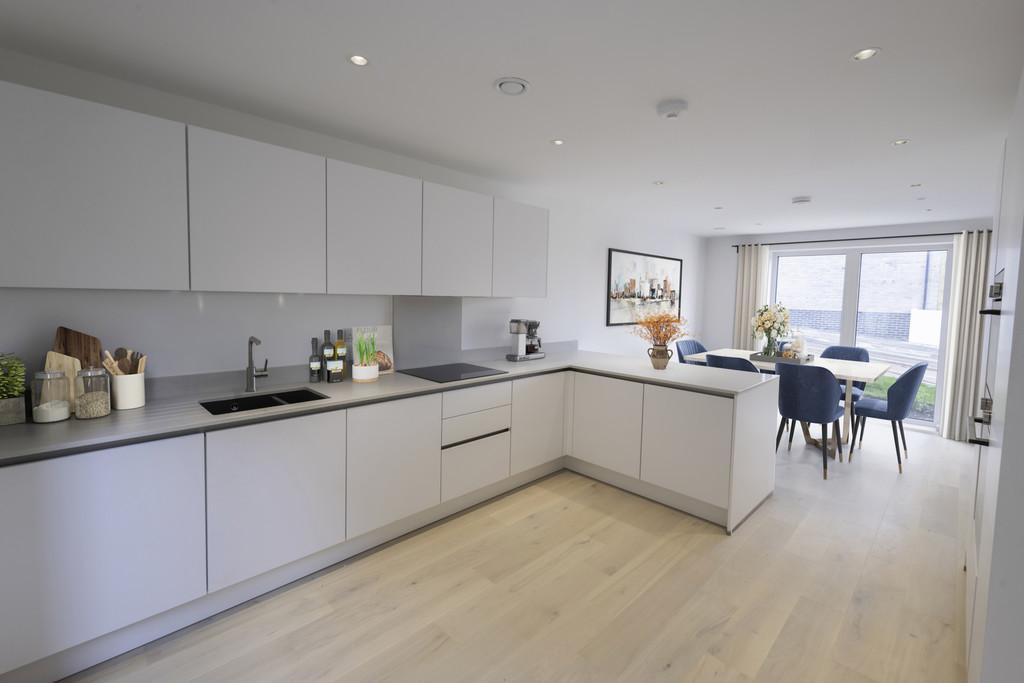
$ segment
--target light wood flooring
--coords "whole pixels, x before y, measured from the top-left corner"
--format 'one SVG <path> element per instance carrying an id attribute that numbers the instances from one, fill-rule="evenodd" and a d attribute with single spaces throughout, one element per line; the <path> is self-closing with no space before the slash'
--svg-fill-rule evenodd
<path id="1" fill-rule="evenodd" d="M 892 681 L 951 682 L 964 680 L 962 556 L 958 539 L 966 505 L 970 448 L 908 429 L 910 460 L 898 476 L 888 425 L 873 421 L 853 464 L 831 464 L 828 482 L 821 480 L 819 451 L 803 445 L 779 449 L 777 492 L 731 537 L 713 525 L 567 471 L 560 473 L 390 545 L 84 672 L 75 681 L 560 681 L 675 681 L 881 683 Z"/>

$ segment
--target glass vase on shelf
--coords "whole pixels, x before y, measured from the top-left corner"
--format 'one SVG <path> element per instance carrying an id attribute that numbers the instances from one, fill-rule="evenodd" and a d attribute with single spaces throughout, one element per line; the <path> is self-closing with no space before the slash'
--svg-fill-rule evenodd
<path id="1" fill-rule="evenodd" d="M 778 343 L 776 337 L 766 334 L 764 347 L 762 351 L 763 355 L 768 356 L 773 356 L 778 355 Z"/>

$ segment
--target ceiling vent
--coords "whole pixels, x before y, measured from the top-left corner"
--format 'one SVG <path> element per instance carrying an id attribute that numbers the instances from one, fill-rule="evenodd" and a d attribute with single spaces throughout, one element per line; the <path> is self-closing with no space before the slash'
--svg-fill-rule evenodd
<path id="1" fill-rule="evenodd" d="M 523 94 L 527 91 L 529 84 L 526 80 L 515 77 L 503 77 L 498 79 L 494 82 L 494 86 L 499 93 L 510 96 L 518 96 Z"/>
<path id="2" fill-rule="evenodd" d="M 668 99 L 658 103 L 656 110 L 659 117 L 671 120 L 677 119 L 680 115 L 688 109 L 688 104 L 686 100 L 678 99 Z"/>
<path id="3" fill-rule="evenodd" d="M 812 199 L 810 196 L 796 196 L 791 199 L 792 204 L 807 204 L 811 203 Z"/>

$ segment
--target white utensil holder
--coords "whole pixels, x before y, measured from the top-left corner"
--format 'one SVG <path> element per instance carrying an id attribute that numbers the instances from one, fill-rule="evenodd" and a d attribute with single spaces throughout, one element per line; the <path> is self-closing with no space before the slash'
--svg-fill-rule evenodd
<path id="1" fill-rule="evenodd" d="M 113 405 L 114 410 L 127 410 L 141 407 L 145 405 L 145 376 L 143 372 L 138 374 L 118 375 L 112 375 Z"/>

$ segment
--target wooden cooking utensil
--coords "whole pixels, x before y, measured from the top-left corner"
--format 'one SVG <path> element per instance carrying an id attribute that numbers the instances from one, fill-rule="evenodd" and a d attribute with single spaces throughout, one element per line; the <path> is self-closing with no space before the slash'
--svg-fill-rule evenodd
<path id="1" fill-rule="evenodd" d="M 147 356 L 143 354 L 139 360 L 137 370 L 137 374 L 143 374 L 145 370 Z"/>
<path id="2" fill-rule="evenodd" d="M 105 369 L 112 375 L 119 375 L 123 374 L 120 370 L 116 362 L 107 353 L 107 357 L 104 358 L 102 362 Z"/>
<path id="3" fill-rule="evenodd" d="M 113 356 L 116 361 L 120 362 L 124 358 L 128 357 L 128 351 L 123 347 L 119 347 L 115 349 Z"/>
<path id="4" fill-rule="evenodd" d="M 93 336 L 61 326 L 57 328 L 52 350 L 79 359 L 83 367 L 101 367 L 101 345 L 99 340 Z"/>
<path id="5" fill-rule="evenodd" d="M 117 361 L 117 365 L 122 374 L 132 374 L 132 367 L 131 360 L 126 357 L 122 357 Z"/>

